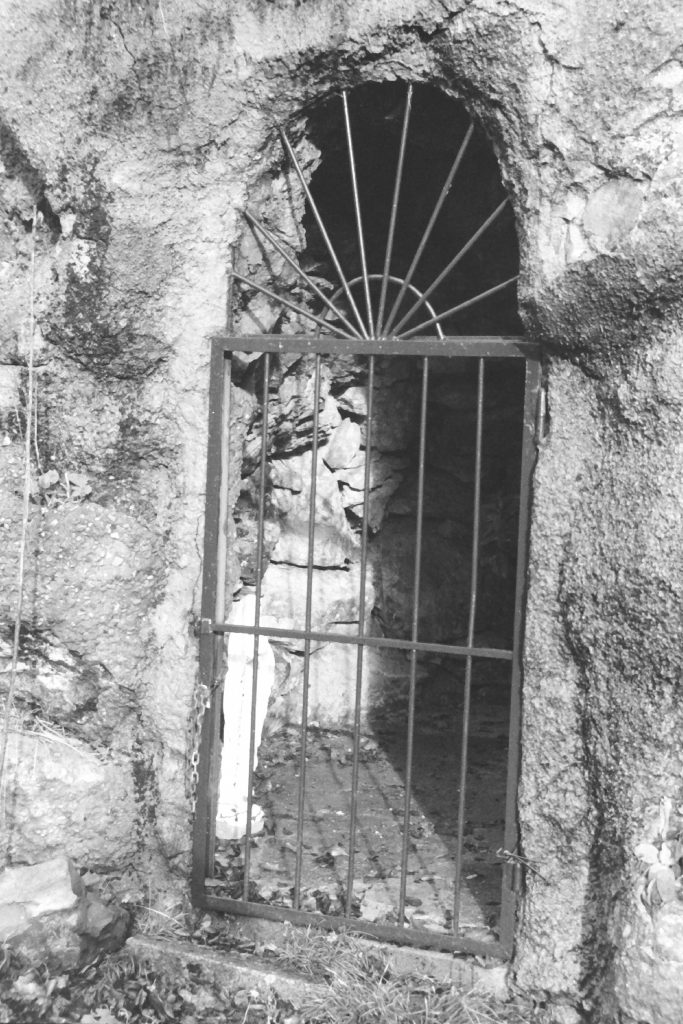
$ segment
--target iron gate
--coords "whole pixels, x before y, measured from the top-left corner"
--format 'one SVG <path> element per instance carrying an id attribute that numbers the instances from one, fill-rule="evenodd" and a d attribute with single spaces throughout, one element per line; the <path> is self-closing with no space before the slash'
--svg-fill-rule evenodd
<path id="1" fill-rule="evenodd" d="M 304 271 L 277 231 L 244 212 L 257 243 L 274 251 L 287 273 L 284 296 L 232 269 L 231 282 L 255 291 L 287 313 L 293 334 L 217 338 L 213 343 L 210 391 L 207 496 L 200 643 L 201 730 L 194 838 L 193 899 L 198 906 L 239 914 L 356 931 L 403 944 L 506 956 L 512 948 L 518 878 L 516 803 L 519 749 L 521 654 L 528 512 L 540 379 L 539 350 L 519 337 L 447 336 L 442 331 L 475 305 L 511 296 L 516 277 L 514 223 L 504 188 L 490 177 L 470 210 L 466 201 L 456 215 L 453 183 L 470 159 L 470 180 L 480 181 L 481 135 L 471 122 L 431 116 L 437 98 L 407 86 L 402 115 L 395 82 L 357 140 L 380 147 L 358 172 L 349 96 L 326 110 L 347 142 L 348 189 L 340 188 L 338 153 L 332 150 L 332 230 L 285 133 L 282 144 L 308 206 L 324 265 L 322 277 Z M 410 152 L 410 112 L 440 133 L 440 155 Z M 395 181 L 378 204 L 374 170 L 396 143 Z M 430 192 L 434 208 L 416 233 L 398 213 L 403 191 L 414 216 Z M 487 250 L 465 270 L 474 246 L 487 236 Z M 491 480 L 515 477 L 510 486 L 491 490 Z M 305 322 L 316 324 L 317 336 L 298 333 Z M 490 211 L 477 227 L 471 219 L 477 209 Z M 425 165 L 436 169 L 426 192 Z M 355 112 L 366 117 L 368 94 Z"/>
<path id="2" fill-rule="evenodd" d="M 386 940 L 419 946 L 503 956 L 511 951 L 518 883 L 516 800 L 519 748 L 521 654 L 530 478 L 534 459 L 540 372 L 537 348 L 521 339 L 509 337 L 428 337 L 364 339 L 361 347 L 353 338 L 280 336 L 218 338 L 213 346 L 210 397 L 209 450 L 200 650 L 201 682 L 210 699 L 202 730 L 195 830 L 193 888 L 195 904 L 214 910 L 332 928 L 346 927 Z M 422 558 L 425 545 L 425 488 L 428 469 L 430 384 L 443 368 L 472 367 L 474 411 L 471 462 L 470 560 L 465 617 L 457 643 L 431 639 L 421 611 Z M 373 436 L 379 428 L 373 405 L 378 373 L 394 360 L 413 359 L 417 415 L 412 564 L 409 626 L 391 630 L 371 622 L 372 567 L 368 552 L 374 536 L 367 520 L 371 501 Z M 362 359 L 365 390 L 361 516 L 356 525 L 354 621 L 332 625 L 317 620 L 317 589 L 321 577 L 316 530 L 316 491 L 324 433 L 321 425 L 326 359 Z M 486 456 L 485 433 L 487 376 L 500 366 L 520 368 L 519 475 L 511 644 L 488 646 L 477 637 L 477 615 L 488 566 L 482 564 L 482 467 Z M 310 459 L 311 475 L 303 557 L 299 557 L 303 591 L 282 625 L 268 613 L 264 582 L 269 561 L 267 530 L 276 424 L 269 421 L 271 397 L 286 368 L 306 359 L 311 376 L 309 447 L 301 458 Z M 455 703 L 449 734 L 458 777 L 453 781 L 449 841 L 450 864 L 439 868 L 450 906 L 439 921 L 421 918 L 412 891 L 420 829 L 437 828 L 421 814 L 422 826 L 415 826 L 414 774 L 421 701 L 421 668 L 425 660 L 449 666 Z M 369 828 L 363 809 L 369 787 L 362 780 L 369 745 L 363 715 L 369 657 L 405 657 L 406 675 L 398 725 L 403 793 L 396 829 L 400 839 L 388 885 L 391 910 L 378 918 L 375 905 L 355 892 L 370 872 L 361 830 Z M 309 775 L 321 744 L 319 722 L 310 720 L 309 707 L 314 657 L 326 645 L 353 661 L 346 769 L 350 776 L 348 799 L 335 813 L 334 848 L 311 853 L 311 822 L 324 813 L 325 807 L 311 808 Z M 478 672 L 495 675 L 496 701 L 503 691 L 509 710 L 504 826 L 500 847 L 477 860 L 468 831 L 468 787 L 471 783 L 472 710 Z M 297 650 L 302 664 L 297 729 L 288 733 L 293 764 L 275 762 L 275 789 L 289 770 L 299 793 L 289 796 L 289 832 L 270 831 L 255 816 L 255 785 L 263 787 L 257 762 L 265 686 L 274 687 L 272 669 L 264 679 L 264 644 Z M 225 599 L 229 527 L 240 482 L 240 460 L 235 461 L 235 419 L 229 410 L 234 359 L 248 370 L 255 399 L 260 451 L 253 453 L 252 597 L 250 620 L 230 621 Z M 245 687 L 244 679 L 232 681 L 230 643 L 245 651 L 249 694 L 238 694 L 248 721 L 248 743 L 243 834 L 226 843 L 215 838 L 221 773 L 224 685 Z M 499 920 L 484 933 L 463 921 L 463 893 L 472 906 L 468 878 L 494 861 L 500 866 Z M 291 858 L 291 877 L 279 878 L 281 867 L 266 860 L 281 886 L 264 896 L 252 879 L 263 872 L 262 844 Z M 326 855 L 336 883 L 334 900 L 311 895 L 308 876 Z M 422 888 L 431 871 L 420 870 Z"/>

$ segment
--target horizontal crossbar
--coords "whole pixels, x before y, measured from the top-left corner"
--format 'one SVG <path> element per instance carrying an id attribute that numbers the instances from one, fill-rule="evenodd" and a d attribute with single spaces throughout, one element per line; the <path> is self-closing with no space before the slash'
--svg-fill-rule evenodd
<path id="1" fill-rule="evenodd" d="M 412 641 L 393 638 L 290 629 L 278 627 L 247 626 L 235 625 L 224 622 L 213 624 L 211 631 L 215 633 L 236 633 L 276 639 L 285 639 L 308 640 L 325 643 L 338 643 L 365 647 L 388 648 L 426 653 L 445 654 L 454 656 L 511 661 L 514 653 L 504 649 L 462 646 L 435 643 Z"/>
<path id="2" fill-rule="evenodd" d="M 249 917 L 291 922 L 298 925 L 315 927 L 327 930 L 348 931 L 369 936 L 381 940 L 420 948 L 462 952 L 480 956 L 508 959 L 509 954 L 500 942 L 469 939 L 465 936 L 413 928 L 379 924 L 356 918 L 323 915 L 318 912 L 299 911 L 292 909 L 209 894 L 211 889 L 220 883 L 215 878 L 208 878 L 202 904 L 206 909 Z"/>
<path id="3" fill-rule="evenodd" d="M 246 352 L 348 354 L 359 356 L 368 355 L 405 355 L 487 358 L 491 357 L 536 359 L 540 357 L 540 346 L 517 336 L 480 336 L 412 337 L 405 339 L 392 337 L 373 339 L 342 338 L 328 335 L 261 335 L 236 336 L 221 332 L 213 336 L 213 341 L 221 345 L 225 352 Z"/>

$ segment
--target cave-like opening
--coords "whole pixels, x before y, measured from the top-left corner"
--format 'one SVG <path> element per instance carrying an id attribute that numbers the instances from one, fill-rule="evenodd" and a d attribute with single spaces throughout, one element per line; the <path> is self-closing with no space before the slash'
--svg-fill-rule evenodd
<path id="1" fill-rule="evenodd" d="M 491 146 L 461 105 L 428 86 L 414 88 L 408 134 L 405 84 L 367 84 L 309 111 L 306 140 L 319 154 L 311 180 L 299 264 L 320 291 L 304 299 L 319 317 L 316 341 L 296 340 L 307 329 L 289 315 L 280 343 L 260 352 L 258 337 L 249 340 L 250 357 L 231 356 L 231 406 L 247 416 L 229 423 L 236 436 L 228 527 L 229 589 L 234 600 L 229 624 L 224 711 L 230 751 L 244 748 L 239 770 L 246 773 L 240 811 L 226 811 L 228 787 L 219 794 L 214 892 L 228 900 L 266 902 L 281 913 L 305 911 L 360 922 L 365 930 L 410 926 L 450 948 L 499 938 L 504 849 L 514 828 L 514 802 L 510 803 L 515 689 L 513 662 L 518 657 L 520 608 L 519 531 L 525 422 L 530 413 L 528 360 L 511 335 L 519 333 L 514 283 L 519 258 L 514 221 Z M 388 226 L 397 195 L 397 152 L 405 146 L 391 257 L 387 259 Z M 366 323 L 355 313 L 362 337 L 335 340 L 354 319 L 353 302 L 370 306 Z M 411 328 L 436 310 L 425 339 L 410 337 Z M 439 315 L 483 292 L 492 293 L 452 315 Z M 389 274 L 384 325 L 379 325 L 384 274 Z M 333 298 L 337 316 L 321 305 L 320 292 Z M 425 291 L 431 303 L 407 314 Z M 399 305 L 401 282 L 408 277 L 411 284 Z M 452 273 L 441 273 L 464 250 Z"/>

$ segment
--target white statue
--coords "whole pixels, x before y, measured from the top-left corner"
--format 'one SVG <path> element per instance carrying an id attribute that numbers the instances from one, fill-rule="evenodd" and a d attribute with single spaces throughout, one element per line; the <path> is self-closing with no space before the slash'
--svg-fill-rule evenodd
<path id="1" fill-rule="evenodd" d="M 253 674 L 255 643 L 254 636 L 234 633 L 227 636 L 227 666 L 223 700 L 224 732 L 216 826 L 216 836 L 220 839 L 241 839 L 247 832 L 247 804 L 249 784 L 249 761 Z M 257 756 L 275 675 L 275 660 L 270 644 L 265 637 L 258 637 L 257 684 L 253 763 L 252 768 L 256 768 Z M 255 622 L 256 599 L 252 593 L 233 603 L 228 621 L 235 625 L 253 626 Z M 263 809 L 252 802 L 251 815 L 251 835 L 262 831 L 264 821 Z M 261 626 L 267 624 L 262 615 Z"/>

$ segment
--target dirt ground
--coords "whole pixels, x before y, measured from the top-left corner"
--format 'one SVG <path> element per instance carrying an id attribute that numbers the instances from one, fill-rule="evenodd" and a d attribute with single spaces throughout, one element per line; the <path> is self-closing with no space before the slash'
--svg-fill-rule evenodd
<path id="1" fill-rule="evenodd" d="M 405 920 L 411 927 L 444 933 L 453 930 L 455 861 L 464 686 L 464 664 L 454 659 L 433 660 L 417 687 L 407 863 Z M 496 939 L 503 864 L 497 852 L 503 845 L 506 769 L 509 723 L 509 664 L 482 661 L 474 665 L 470 725 L 459 930 L 463 936 L 484 941 Z M 351 917 L 384 924 L 398 924 L 406 772 L 407 708 L 405 699 L 392 702 L 372 715 L 371 728 L 360 738 L 357 787 L 358 796 L 352 877 Z M 353 777 L 353 736 L 348 733 L 325 731 L 310 725 L 307 734 L 301 846 L 300 909 L 334 915 L 345 914 L 349 876 L 349 847 Z M 265 811 L 265 831 L 251 839 L 249 876 L 250 899 L 292 908 L 296 873 L 298 808 L 300 797 L 300 732 L 289 729 L 274 734 L 260 747 L 254 798 Z M 214 892 L 241 898 L 244 873 L 244 841 L 217 844 Z"/>

